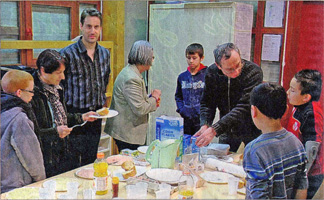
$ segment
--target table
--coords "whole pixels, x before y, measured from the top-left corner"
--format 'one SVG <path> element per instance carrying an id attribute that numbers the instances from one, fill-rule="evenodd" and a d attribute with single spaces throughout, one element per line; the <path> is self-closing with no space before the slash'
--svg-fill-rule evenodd
<path id="1" fill-rule="evenodd" d="M 196 188 L 194 195 L 194 199 L 245 199 L 245 195 L 239 193 L 234 196 L 228 196 L 228 184 L 214 184 L 206 182 L 202 188 Z M 37 182 L 24 187 L 42 187 L 43 182 L 48 180 L 57 178 L 61 177 L 70 178 L 75 178 L 79 179 L 82 183 L 79 188 L 78 195 L 78 199 L 83 199 L 83 189 L 92 185 L 92 180 L 82 179 L 75 176 L 75 172 L 81 168 L 88 168 L 93 166 L 93 164 L 89 164 L 89 165 L 78 168 L 61 174 L 44 180 Z M 98 199 L 112 199 L 112 193 L 111 176 L 108 179 L 109 184 L 108 185 L 108 193 L 104 195 L 96 195 L 95 198 Z M 119 182 L 119 199 L 127 199 L 126 190 L 126 182 Z M 121 168 L 120 166 L 109 165 L 108 170 L 112 172 Z M 155 194 L 148 192 L 147 199 L 155 199 Z M 178 199 L 178 192 L 176 192 L 171 195 L 171 199 Z M 6 192 L 0 195 L 0 199 L 6 199 Z M 65 192 L 56 192 L 56 197 L 61 194 Z"/>

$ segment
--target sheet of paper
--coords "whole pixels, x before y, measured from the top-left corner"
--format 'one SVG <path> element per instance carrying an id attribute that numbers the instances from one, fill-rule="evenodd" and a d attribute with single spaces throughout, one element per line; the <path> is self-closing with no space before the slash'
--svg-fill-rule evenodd
<path id="1" fill-rule="evenodd" d="M 279 61 L 280 52 L 281 40 L 281 35 L 264 34 L 263 36 L 262 53 L 261 59 L 263 60 L 272 61 Z"/>
<path id="2" fill-rule="evenodd" d="M 284 9 L 284 1 L 266 1 L 265 16 L 264 27 L 283 27 Z"/>

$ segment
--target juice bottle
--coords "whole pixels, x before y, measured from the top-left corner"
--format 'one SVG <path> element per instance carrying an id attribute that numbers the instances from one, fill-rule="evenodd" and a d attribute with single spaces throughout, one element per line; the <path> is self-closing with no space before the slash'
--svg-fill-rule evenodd
<path id="1" fill-rule="evenodd" d="M 195 187 L 194 180 L 189 171 L 183 171 L 183 175 L 180 177 L 178 185 L 179 185 L 179 192 L 178 199 L 193 199 L 194 189 Z"/>
<path id="2" fill-rule="evenodd" d="M 104 153 L 100 152 L 102 153 L 97 153 L 97 158 L 93 165 L 94 169 L 94 188 L 96 192 L 96 195 L 102 195 L 107 194 L 108 190 L 108 174 L 107 170 L 108 168 L 108 164 L 104 159 Z"/>

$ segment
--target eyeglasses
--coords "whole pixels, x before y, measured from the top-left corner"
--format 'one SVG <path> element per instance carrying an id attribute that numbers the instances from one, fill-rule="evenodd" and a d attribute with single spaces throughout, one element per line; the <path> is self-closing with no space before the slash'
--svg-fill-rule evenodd
<path id="1" fill-rule="evenodd" d="M 34 94 L 34 91 L 23 89 L 20 90 L 24 91 Z"/>

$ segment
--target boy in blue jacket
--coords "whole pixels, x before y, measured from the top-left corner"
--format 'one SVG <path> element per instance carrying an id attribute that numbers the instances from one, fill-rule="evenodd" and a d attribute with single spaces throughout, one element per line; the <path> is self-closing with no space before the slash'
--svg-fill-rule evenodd
<path id="1" fill-rule="evenodd" d="M 187 70 L 179 75 L 177 81 L 177 87 L 175 95 L 175 98 L 177 106 L 177 111 L 184 119 L 184 133 L 190 135 L 194 135 L 200 128 L 200 101 L 203 91 L 205 84 L 205 76 L 207 68 L 201 63 L 204 58 L 204 51 L 202 45 L 197 43 L 194 43 L 189 45 L 186 49 L 185 54 L 188 65 Z"/>

